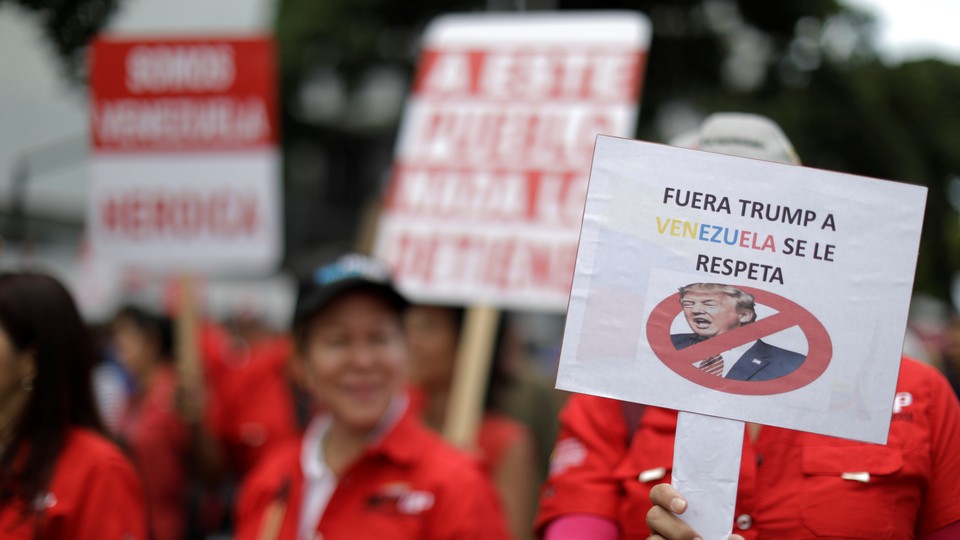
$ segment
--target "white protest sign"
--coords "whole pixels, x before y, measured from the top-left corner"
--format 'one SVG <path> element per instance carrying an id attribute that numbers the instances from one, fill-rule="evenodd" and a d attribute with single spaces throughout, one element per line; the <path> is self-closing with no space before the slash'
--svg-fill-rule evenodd
<path id="1" fill-rule="evenodd" d="M 181 37 L 168 39 L 98 39 L 93 46 L 91 81 L 92 179 L 87 222 L 94 256 L 153 270 L 216 273 L 255 273 L 270 270 L 279 260 L 281 241 L 280 191 L 274 47 L 268 38 Z"/>
<path id="2" fill-rule="evenodd" d="M 878 443 L 886 441 L 906 322 L 926 194 L 925 187 L 602 136 L 597 141 L 558 375 L 557 388 L 709 415 Z M 714 356 L 725 357 L 719 376 L 699 368 Z M 750 303 L 748 307 L 726 303 L 734 300 Z"/>
<path id="3" fill-rule="evenodd" d="M 583 13 L 451 15 L 438 18 L 427 28 L 417 75 L 399 135 L 393 174 L 375 245 L 376 254 L 391 266 L 400 289 L 419 301 L 562 311 L 567 305 L 594 138 L 599 133 L 626 136 L 634 131 L 641 78 L 650 37 L 650 23 L 638 12 L 593 12 Z"/>

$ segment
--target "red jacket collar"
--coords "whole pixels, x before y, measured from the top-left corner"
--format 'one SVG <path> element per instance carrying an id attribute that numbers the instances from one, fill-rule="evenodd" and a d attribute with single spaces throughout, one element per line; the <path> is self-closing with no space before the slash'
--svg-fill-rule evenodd
<path id="1" fill-rule="evenodd" d="M 404 409 L 395 424 L 381 437 L 369 447 L 365 454 L 370 455 L 383 455 L 392 461 L 408 465 L 414 463 L 421 454 L 424 448 L 434 436 L 421 424 L 414 410 L 410 407 L 405 405 Z"/>

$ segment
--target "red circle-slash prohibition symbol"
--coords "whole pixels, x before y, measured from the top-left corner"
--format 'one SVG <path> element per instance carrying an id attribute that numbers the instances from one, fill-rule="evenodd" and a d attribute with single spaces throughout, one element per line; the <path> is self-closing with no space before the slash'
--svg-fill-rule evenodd
<path id="1" fill-rule="evenodd" d="M 677 351 L 671 340 L 670 331 L 672 322 L 682 311 L 678 292 L 666 298 L 653 309 L 646 326 L 647 338 L 654 353 L 670 369 L 684 378 L 702 386 L 729 393 L 744 395 L 769 395 L 783 393 L 803 387 L 815 380 L 825 371 L 832 357 L 832 344 L 828 333 L 820 321 L 804 308 L 791 300 L 770 292 L 754 288 L 737 286 L 741 290 L 753 295 L 757 303 L 775 309 L 777 313 Z M 704 372 L 694 366 L 695 362 L 785 330 L 796 325 L 803 333 L 808 343 L 808 353 L 803 363 L 792 372 L 781 377 L 764 381 L 744 381 L 728 379 Z"/>

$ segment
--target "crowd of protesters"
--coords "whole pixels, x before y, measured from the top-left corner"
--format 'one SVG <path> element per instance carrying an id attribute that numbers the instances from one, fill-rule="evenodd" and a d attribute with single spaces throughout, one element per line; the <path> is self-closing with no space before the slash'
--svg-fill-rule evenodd
<path id="1" fill-rule="evenodd" d="M 5 426 L 0 497 L 9 502 L 0 516 L 0 537 L 19 538 L 107 538 L 153 539 L 274 538 L 356 538 L 377 535 L 394 538 L 528 538 L 542 465 L 529 427 L 495 407 L 497 389 L 509 389 L 513 379 L 501 362 L 494 362 L 490 395 L 475 449 L 458 450 L 441 439 L 442 417 L 450 382 L 463 310 L 430 306 L 410 306 L 392 287 L 386 272 L 374 259 L 352 253 L 319 269 L 303 282 L 292 329 L 274 331 L 255 318 L 203 319 L 196 331 L 196 354 L 201 366 L 201 388 L 183 382 L 173 313 L 142 305 L 124 304 L 104 326 L 87 328 L 67 290 L 46 273 L 24 272 L 0 278 L 0 329 L 10 333 L 8 348 L 23 354 L 24 360 L 8 378 L 17 408 L 1 411 Z M 74 504 L 90 474 L 99 475 L 105 491 L 94 490 L 84 506 Z M 321 469 L 303 464 L 304 455 L 323 454 Z M 100 475 L 99 453 L 118 474 Z M 78 417 L 49 419 L 36 416 L 49 410 Z M 64 390 L 61 399 L 44 406 L 55 388 Z M 76 494 L 62 491 L 64 470 Z M 62 424 L 59 435 L 47 435 L 54 420 Z M 43 310 L 21 314 L 14 310 L 43 305 Z M 10 313 L 4 310 L 4 295 L 10 296 Z M 49 343 L 59 347 L 48 354 L 42 347 Z M 18 325 L 31 325 L 20 338 Z M 78 451 L 92 456 L 75 462 Z M 35 364 L 42 357 L 51 367 Z M 338 512 L 323 511 L 336 504 Z"/>
<path id="2" fill-rule="evenodd" d="M 479 432 L 472 448 L 458 449 L 442 440 L 464 310 L 438 306 L 412 306 L 394 287 L 387 270 L 370 256 L 348 254 L 326 262 L 301 280 L 291 329 L 271 330 L 255 319 L 201 320 L 193 344 L 197 369 L 187 369 L 170 314 L 146 306 L 124 305 L 94 340 L 69 293 L 56 279 L 38 272 L 0 274 L 0 538 L 141 539 L 219 538 L 264 539 L 408 538 L 412 539 L 585 538 L 693 539 L 697 536 L 681 519 L 687 500 L 669 485 L 676 412 L 575 395 L 559 415 L 560 431 L 549 476 L 544 483 L 543 447 L 554 444 L 534 435 L 558 417 L 550 399 L 538 401 L 540 422 L 529 422 L 529 411 L 511 410 L 504 396 L 518 379 L 510 354 L 513 328 L 502 326 Z M 904 357 L 897 391 L 912 395 L 912 415 L 893 419 L 889 445 L 874 446 L 782 429 L 753 427 L 745 436 L 735 532 L 743 538 L 918 538 L 933 540 L 960 537 L 960 406 L 954 393 L 960 371 L 960 323 L 953 322 L 943 337 L 942 365 L 954 386 L 932 368 Z M 873 480 L 863 485 L 840 479 L 846 469 L 869 471 Z"/>

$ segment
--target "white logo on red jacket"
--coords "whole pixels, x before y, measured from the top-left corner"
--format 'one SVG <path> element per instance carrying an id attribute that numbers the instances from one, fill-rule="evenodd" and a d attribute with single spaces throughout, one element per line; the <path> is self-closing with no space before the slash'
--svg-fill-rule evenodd
<path id="1" fill-rule="evenodd" d="M 427 511 L 433 507 L 435 500 L 435 494 L 425 491 L 411 489 L 409 484 L 402 482 L 384 484 L 377 492 L 370 496 L 367 502 L 367 507 L 372 510 L 389 513 L 396 513 L 406 515 L 417 515 Z"/>
<path id="2" fill-rule="evenodd" d="M 54 507 L 58 502 L 56 497 L 53 493 L 45 492 L 37 495 L 33 501 L 33 507 L 34 511 L 41 512 Z"/>
<path id="3" fill-rule="evenodd" d="M 913 404 L 913 397 L 911 393 L 907 392 L 898 392 L 895 396 L 893 407 L 893 414 L 900 414 L 904 408 L 909 406 Z"/>
<path id="4" fill-rule="evenodd" d="M 571 468 L 579 466 L 585 461 L 587 454 L 586 448 L 580 440 L 574 437 L 570 437 L 559 441 L 556 446 L 551 457 L 549 475 L 553 476 L 561 474 Z"/>

